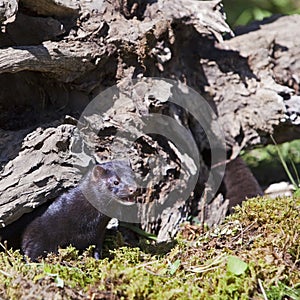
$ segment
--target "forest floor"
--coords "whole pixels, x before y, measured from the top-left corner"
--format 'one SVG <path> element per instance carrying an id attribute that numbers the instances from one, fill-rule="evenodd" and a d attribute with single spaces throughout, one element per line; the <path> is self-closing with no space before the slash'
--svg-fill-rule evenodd
<path id="1" fill-rule="evenodd" d="M 176 239 L 170 243 L 156 244 L 152 241 L 141 238 L 138 247 L 127 246 L 121 234 L 114 236 L 107 235 L 104 251 L 104 259 L 98 261 L 92 258 L 92 247 L 80 255 L 75 248 L 61 249 L 59 255 L 50 255 L 39 263 L 25 263 L 19 252 L 6 251 L 0 253 L 0 299 L 7 299 L 270 299 L 300 299 L 300 198 L 257 198 L 245 201 L 242 207 L 236 209 L 236 213 L 228 217 L 222 225 L 205 230 L 200 226 L 185 225 Z"/>

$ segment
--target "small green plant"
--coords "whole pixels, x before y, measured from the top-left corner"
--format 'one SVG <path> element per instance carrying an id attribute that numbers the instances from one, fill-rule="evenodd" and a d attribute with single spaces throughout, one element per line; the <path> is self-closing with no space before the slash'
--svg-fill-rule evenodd
<path id="1" fill-rule="evenodd" d="M 274 14 L 285 14 L 283 15 L 291 14 L 295 14 L 300 13 L 300 4 L 299 0 L 247 0 L 249 1 L 241 0 L 223 0 L 222 2 L 224 5 L 224 9 L 226 13 L 228 22 L 232 27 L 243 25 L 245 25 L 252 21 L 257 20 L 261 20 Z"/>
<path id="2" fill-rule="evenodd" d="M 287 157 L 290 161 L 292 167 L 296 178 L 294 178 L 290 170 L 287 165 L 285 157 L 284 157 L 282 152 L 272 135 L 271 134 L 271 138 L 274 144 L 278 154 L 279 158 L 284 169 L 286 173 L 294 187 L 296 195 L 300 195 L 300 184 L 299 175 L 297 170 L 293 161 L 290 157 Z"/>
<path id="3" fill-rule="evenodd" d="M 240 275 L 244 273 L 248 267 L 248 265 L 242 260 L 235 256 L 230 256 L 228 257 L 227 266 L 227 270 L 231 272 L 231 273 L 236 275 Z"/>
<path id="4" fill-rule="evenodd" d="M 275 143 L 264 147 L 242 152 L 242 157 L 251 170 L 261 186 L 266 187 L 275 182 L 288 181 L 288 180 L 292 182 L 296 189 L 296 194 L 298 193 L 300 180 L 300 140 L 293 140 L 295 141 L 284 143 L 279 145 Z"/>
<path id="5" fill-rule="evenodd" d="M 145 231 L 141 229 L 137 226 L 129 223 L 121 222 L 120 225 L 125 228 L 127 228 L 131 230 L 139 235 L 148 239 L 156 241 L 157 239 L 156 235 L 154 235 Z"/>

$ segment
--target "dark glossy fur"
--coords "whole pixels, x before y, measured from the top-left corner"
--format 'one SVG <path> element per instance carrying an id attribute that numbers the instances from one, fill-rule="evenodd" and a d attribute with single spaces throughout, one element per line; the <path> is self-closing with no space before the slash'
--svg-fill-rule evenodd
<path id="1" fill-rule="evenodd" d="M 57 252 L 59 247 L 65 247 L 71 244 L 78 249 L 84 250 L 90 245 L 96 245 L 95 258 L 99 258 L 106 227 L 111 217 L 105 215 L 96 209 L 87 199 L 101 203 L 104 202 L 109 202 L 114 198 L 125 198 L 132 197 L 136 191 L 136 186 L 133 172 L 126 162 L 122 161 L 113 161 L 94 166 L 83 179 L 79 185 L 56 199 L 38 216 L 28 225 L 24 231 L 22 239 L 21 248 L 24 254 L 34 261 L 39 257 L 43 257 L 50 252 Z"/>

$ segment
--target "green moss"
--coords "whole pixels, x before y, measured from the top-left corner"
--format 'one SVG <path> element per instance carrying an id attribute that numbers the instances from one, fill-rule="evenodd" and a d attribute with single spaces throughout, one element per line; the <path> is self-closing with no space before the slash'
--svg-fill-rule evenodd
<path id="1" fill-rule="evenodd" d="M 181 235 L 172 243 L 157 246 L 152 242 L 143 241 L 140 248 L 121 247 L 110 251 L 108 258 L 97 261 L 91 257 L 92 247 L 81 255 L 73 248 L 62 249 L 59 255 L 50 255 L 40 263 L 25 263 L 18 252 L 0 253 L 0 299 L 18 299 L 27 297 L 33 299 L 53 298 L 74 299 L 95 298 L 110 299 L 263 299 L 263 290 L 269 299 L 299 299 L 300 287 L 300 245 L 299 241 L 300 223 L 300 198 L 287 198 L 275 199 L 259 198 L 249 200 L 220 226 L 213 228 L 205 233 L 191 236 Z"/>

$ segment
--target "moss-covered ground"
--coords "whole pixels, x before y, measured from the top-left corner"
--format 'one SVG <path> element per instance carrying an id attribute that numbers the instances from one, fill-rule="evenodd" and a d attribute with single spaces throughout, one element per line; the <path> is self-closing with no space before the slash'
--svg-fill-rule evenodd
<path id="1" fill-rule="evenodd" d="M 280 198 L 276 199 L 258 198 L 249 200 L 221 225 L 203 233 L 199 227 L 186 225 L 176 240 L 169 244 L 154 245 L 152 241 L 142 240 L 138 248 L 124 247 L 120 237 L 108 244 L 117 246 L 115 250 L 105 251 L 106 258 L 97 261 L 92 258 L 92 248 L 80 255 L 74 248 L 62 249 L 59 256 L 51 255 L 39 263 L 26 263 L 18 252 L 9 251 L 0 253 L 0 299 L 223 299 L 300 299 L 300 198 Z"/>

